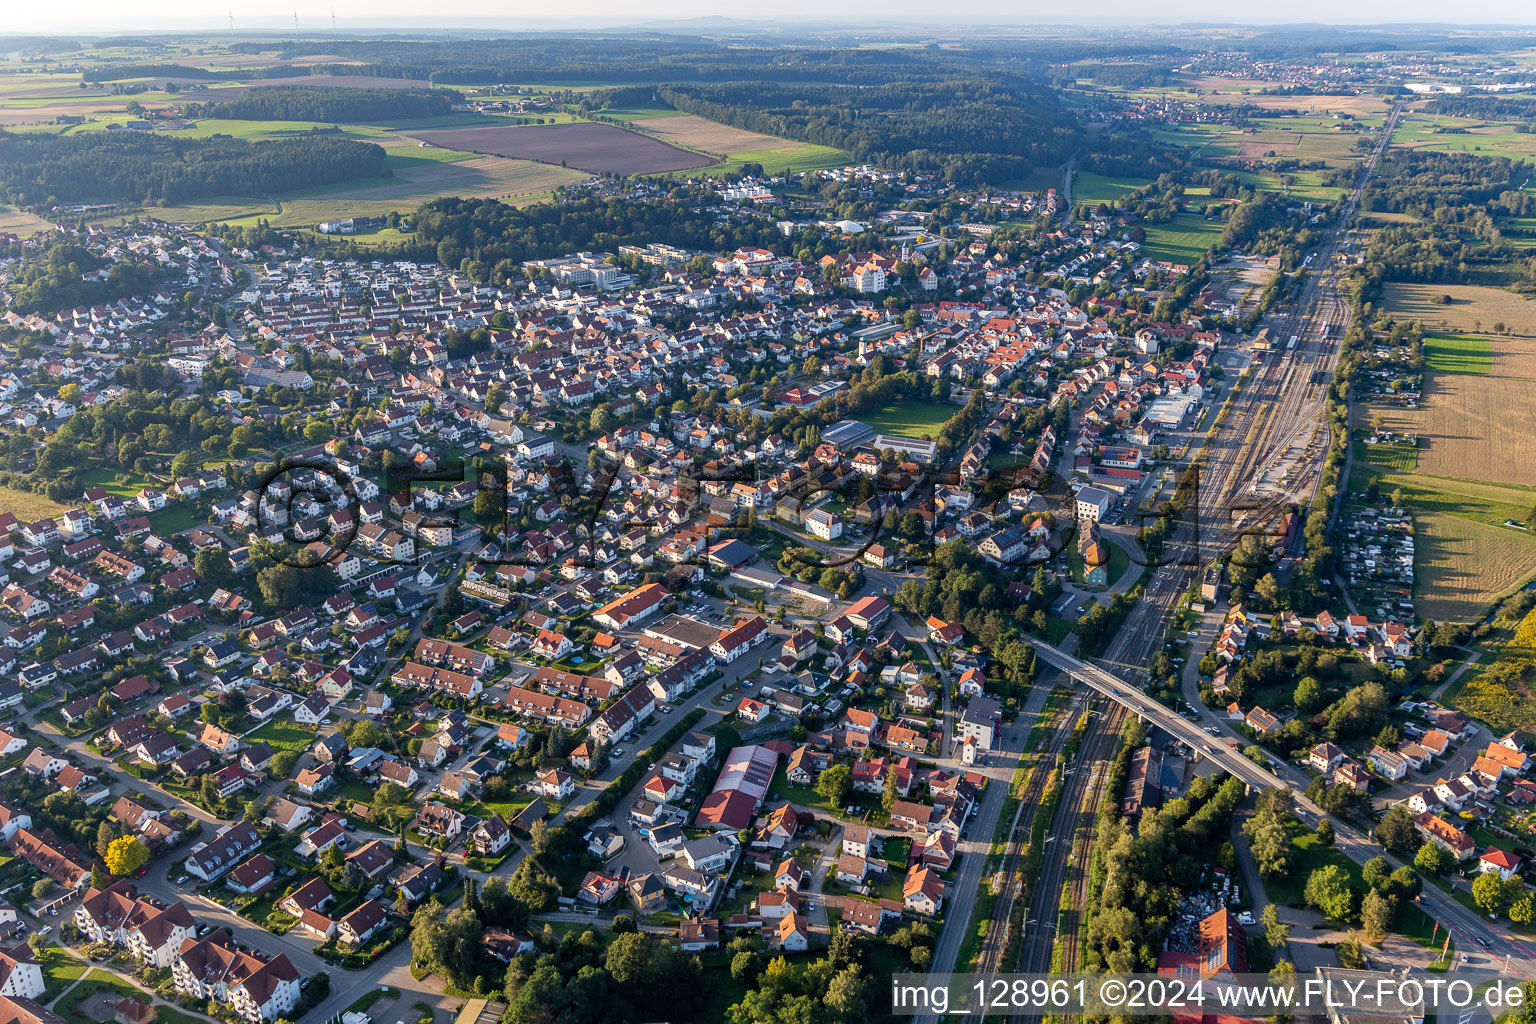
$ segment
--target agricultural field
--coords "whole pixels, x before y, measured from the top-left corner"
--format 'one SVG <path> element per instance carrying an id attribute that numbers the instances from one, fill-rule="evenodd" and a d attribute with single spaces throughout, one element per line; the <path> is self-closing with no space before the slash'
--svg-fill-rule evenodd
<path id="1" fill-rule="evenodd" d="M 52 500 L 43 495 L 7 487 L 0 487 L 0 513 L 11 513 L 24 522 L 30 522 L 63 514 L 72 507 Z"/>
<path id="2" fill-rule="evenodd" d="M 1505 376 L 1500 373 L 1501 357 L 1496 351 L 1489 373 L 1429 373 L 1418 408 L 1389 407 L 1378 410 L 1388 430 L 1419 436 L 1418 470 L 1429 475 L 1494 481 L 1521 486 L 1536 486 L 1536 411 L 1529 400 L 1534 386 L 1531 378 Z"/>
<path id="3" fill-rule="evenodd" d="M 1223 222 L 1208 220 L 1198 213 L 1184 212 L 1168 223 L 1145 223 L 1146 239 L 1139 254 L 1152 259 L 1189 265 L 1194 263 L 1220 240 L 1224 227 Z"/>
<path id="4" fill-rule="evenodd" d="M 1536 436 L 1536 415 L 1528 410 L 1530 380 L 1498 376 L 1498 353 L 1493 355 L 1493 373 L 1431 372 L 1419 409 L 1389 408 L 1367 410 L 1365 415 L 1380 415 L 1388 430 L 1417 434 L 1420 447 L 1399 459 L 1397 448 L 1357 446 L 1350 487 L 1359 492 L 1374 478 L 1382 494 L 1400 490 L 1402 501 L 1412 511 L 1416 538 L 1415 600 L 1421 617 L 1471 621 L 1489 605 L 1536 574 L 1536 535 L 1505 523 L 1525 523 L 1536 503 L 1536 459 L 1529 439 Z"/>
<path id="5" fill-rule="evenodd" d="M 1342 188 L 1324 185 L 1322 171 L 1296 171 L 1283 173 L 1271 171 L 1252 171 L 1244 170 L 1233 172 L 1244 184 L 1261 191 L 1281 194 L 1303 200 L 1318 201 L 1335 201 L 1345 194 Z"/>
<path id="6" fill-rule="evenodd" d="M 719 170 L 731 170 L 747 162 L 760 162 L 769 173 L 785 170 L 795 172 L 845 164 L 850 158 L 846 152 L 829 147 L 809 144 L 743 130 L 692 115 L 675 112 L 670 117 L 663 112 L 653 119 L 642 122 L 636 127 L 663 140 L 687 148 L 721 156 L 735 166 Z M 712 172 L 718 169 L 712 166 L 704 169 Z"/>
<path id="7" fill-rule="evenodd" d="M 1400 319 L 1418 320 L 1427 328 L 1476 333 L 1490 330 L 1525 337 L 1536 337 L 1536 302 L 1504 289 L 1482 286 L 1392 282 L 1384 286 L 1379 305 Z M 1443 304 L 1441 298 L 1450 296 L 1450 304 Z M 1499 324 L 1503 324 L 1503 332 L 1496 330 Z"/>
<path id="8" fill-rule="evenodd" d="M 43 219 L 25 211 L 15 210 L 8 207 L 0 206 L 0 231 L 26 236 L 49 227 L 48 222 Z"/>
<path id="9" fill-rule="evenodd" d="M 1415 515 L 1416 567 L 1415 602 L 1419 616 L 1438 621 L 1474 621 L 1494 602 L 1527 582 L 1536 572 L 1536 537 L 1509 528 L 1488 526 L 1452 515 Z"/>
<path id="10" fill-rule="evenodd" d="M 793 147 L 799 145 L 768 135 L 761 135 L 690 114 L 680 114 L 675 117 L 659 118 L 654 124 L 645 124 L 644 129 L 669 141 L 693 149 L 701 149 L 710 154 L 732 154 L 740 150 L 761 149 L 773 149 L 778 146 Z"/>
<path id="11" fill-rule="evenodd" d="M 1478 375 L 1490 373 L 1493 361 L 1493 343 L 1487 338 L 1460 334 L 1426 333 L 1423 344 L 1424 364 L 1430 369 L 1441 373 Z"/>
<path id="12" fill-rule="evenodd" d="M 409 211 L 425 201 L 443 195 L 480 196 L 527 202 L 545 198 L 557 187 L 585 179 L 586 173 L 531 161 L 461 154 L 465 159 L 446 160 L 412 155 L 408 163 L 396 163 L 393 179 L 367 179 L 280 195 L 269 200 L 251 197 L 235 197 L 192 204 L 154 208 L 154 215 L 173 222 L 204 223 L 216 221 L 251 224 L 258 216 L 277 226 L 307 226 L 326 220 L 383 215 L 391 211 Z M 419 150 L 414 153 L 444 153 L 449 151 Z"/>
<path id="13" fill-rule="evenodd" d="M 1217 138 L 1201 152 L 1208 157 L 1228 156 L 1242 159 L 1289 158 L 1326 161 L 1332 168 L 1355 163 L 1360 154 L 1354 149 L 1356 138 L 1369 137 L 1343 128 L 1348 122 L 1334 120 L 1331 116 L 1316 117 L 1284 117 L 1257 122 L 1265 127 L 1248 129 L 1244 134 Z"/>
<path id="14" fill-rule="evenodd" d="M 1536 535 L 1509 523 L 1525 524 L 1536 501 L 1536 415 L 1529 398 L 1536 381 L 1535 305 L 1503 290 L 1465 286 L 1393 283 L 1386 286 L 1381 305 L 1396 315 L 1453 330 L 1426 332 L 1424 350 L 1427 373 L 1418 408 L 1380 408 L 1367 414 L 1380 415 L 1387 430 L 1418 436 L 1415 465 L 1384 464 L 1374 449 L 1364 464 L 1357 458 L 1351 484 L 1357 490 L 1376 477 L 1383 494 L 1397 488 L 1413 512 L 1417 544 L 1415 597 L 1421 617 L 1466 621 L 1477 617 L 1489 604 L 1536 575 Z M 1525 337 L 1491 337 L 1477 333 L 1497 325 Z"/>
<path id="15" fill-rule="evenodd" d="M 946 422 L 960 411 L 958 407 L 947 403 L 913 400 L 901 400 L 860 416 L 858 420 L 873 428 L 876 432 L 915 439 L 936 437 Z"/>
<path id="16" fill-rule="evenodd" d="M 446 148 L 563 165 L 588 171 L 627 174 L 647 174 L 706 166 L 714 161 L 707 157 L 671 146 L 653 137 L 604 124 L 587 123 L 572 125 L 474 128 L 419 132 L 418 137 L 432 144 Z"/>
<path id="17" fill-rule="evenodd" d="M 1401 148 L 1427 151 L 1477 153 L 1488 156 L 1505 156 L 1517 160 L 1536 161 L 1536 135 L 1518 131 L 1516 122 L 1494 122 L 1444 115 L 1409 113 L 1401 119 L 1393 133 L 1392 146 Z"/>

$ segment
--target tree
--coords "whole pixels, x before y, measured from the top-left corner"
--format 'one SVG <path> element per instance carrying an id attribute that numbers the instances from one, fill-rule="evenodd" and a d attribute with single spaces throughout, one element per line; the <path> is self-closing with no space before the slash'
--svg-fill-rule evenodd
<path id="1" fill-rule="evenodd" d="M 1314 835 L 1319 843 L 1326 846 L 1332 846 L 1335 841 L 1335 831 L 1331 820 L 1327 818 L 1322 818 L 1319 822 L 1315 830 Z"/>
<path id="2" fill-rule="evenodd" d="M 289 749 L 279 751 L 273 755 L 269 768 L 269 777 L 277 779 L 286 779 L 290 777 L 301 755 L 300 751 Z"/>
<path id="3" fill-rule="evenodd" d="M 1336 953 L 1342 966 L 1348 969 L 1358 970 L 1364 968 L 1366 963 L 1364 953 L 1359 940 L 1353 936 L 1340 942 L 1336 948 Z"/>
<path id="4" fill-rule="evenodd" d="M 1520 924 L 1529 924 L 1536 920 L 1536 895 L 1525 893 L 1509 908 L 1508 915 L 1511 921 Z"/>
<path id="5" fill-rule="evenodd" d="M 124 877 L 130 875 L 148 862 L 150 854 L 147 846 L 137 837 L 125 836 L 112 841 L 104 858 L 108 870 L 115 876 Z"/>
<path id="6" fill-rule="evenodd" d="M 1293 696 L 1293 702 L 1300 711 L 1312 711 L 1322 706 L 1325 698 L 1321 683 L 1315 677 L 1305 676 L 1297 683 Z"/>
<path id="7" fill-rule="evenodd" d="M 546 821 L 540 820 L 534 822 L 530 829 L 529 835 L 531 848 L 535 857 L 542 857 L 547 853 L 550 843 L 550 830 Z"/>
<path id="8" fill-rule="evenodd" d="M 98 857 L 105 858 L 111 843 L 117 837 L 110 821 L 103 820 L 98 826 L 95 843 L 96 852 Z"/>
<path id="9" fill-rule="evenodd" d="M 1287 945 L 1291 931 L 1291 926 L 1280 921 L 1275 904 L 1271 903 L 1265 906 L 1261 914 L 1260 920 L 1265 932 L 1266 939 L 1272 947 L 1278 949 L 1283 948 Z"/>
<path id="10" fill-rule="evenodd" d="M 759 957 L 752 951 L 743 951 L 735 954 L 732 959 L 730 970 L 732 979 L 750 989 L 761 971 L 761 963 Z"/>
<path id="11" fill-rule="evenodd" d="M 1366 862 L 1362 870 L 1364 881 L 1373 889 L 1383 889 L 1390 883 L 1392 872 L 1390 864 L 1384 856 L 1378 856 Z"/>
<path id="12" fill-rule="evenodd" d="M 1338 921 L 1348 920 L 1353 910 L 1353 894 L 1349 887 L 1348 873 L 1338 864 L 1329 864 L 1313 871 L 1306 884 L 1304 892 L 1308 904 L 1317 908 L 1328 918 Z"/>
<path id="13" fill-rule="evenodd" d="M 502 497 L 493 489 L 483 487 L 477 490 L 472 505 L 472 511 L 475 517 L 484 523 L 500 519 L 505 511 L 505 503 Z"/>
<path id="14" fill-rule="evenodd" d="M 621 935 L 614 939 L 608 947 L 605 965 L 610 975 L 621 984 L 643 984 L 650 979 L 653 965 L 653 946 L 648 936 L 638 933 Z"/>
<path id="15" fill-rule="evenodd" d="M 1431 842 L 1425 842 L 1418 850 L 1414 859 L 1415 866 L 1426 873 L 1436 875 L 1441 874 L 1449 868 L 1451 861 L 1449 854 L 1437 845 Z"/>
<path id="16" fill-rule="evenodd" d="M 1243 826 L 1244 835 L 1249 839 L 1250 850 L 1262 876 L 1267 878 L 1278 876 L 1288 870 L 1291 862 L 1291 844 L 1283 826 L 1277 815 L 1258 813 Z"/>
<path id="17" fill-rule="evenodd" d="M 825 1005 L 833 1011 L 833 1020 L 840 1022 L 864 1021 L 869 1014 L 872 989 L 871 980 L 863 976 L 859 965 L 849 965 L 837 973 L 828 985 L 824 1001 Z"/>
<path id="18" fill-rule="evenodd" d="M 1267 979 L 1270 985 L 1282 991 L 1289 992 L 1294 992 L 1296 971 L 1294 965 L 1290 960 L 1278 960 L 1270 971 Z M 1282 1022 L 1292 1019 L 1290 1014 L 1277 1014 L 1275 1020 Z"/>
<path id="19" fill-rule="evenodd" d="M 40 899 L 47 895 L 55 888 L 56 884 L 52 878 L 45 877 L 37 880 L 33 885 L 31 889 L 31 893 L 34 899 Z"/>
<path id="20" fill-rule="evenodd" d="M 1475 902 L 1486 914 L 1497 915 L 1505 913 L 1513 901 L 1523 893 L 1523 884 L 1515 883 L 1521 888 L 1513 890 L 1497 872 L 1483 872 L 1475 878 L 1472 885 L 1472 895 Z"/>
<path id="21" fill-rule="evenodd" d="M 1366 894 L 1361 906 L 1362 924 L 1367 942 L 1378 947 L 1390 932 L 1397 905 L 1397 900 L 1374 889 Z"/>
<path id="22" fill-rule="evenodd" d="M 1396 805 L 1385 813 L 1373 832 L 1374 838 L 1389 850 L 1405 852 L 1413 848 L 1416 831 L 1412 816 L 1403 805 Z"/>
<path id="23" fill-rule="evenodd" d="M 824 770 L 819 776 L 815 785 L 815 792 L 829 802 L 834 808 L 843 806 L 851 784 L 851 771 L 848 765 L 838 764 Z"/>
<path id="24" fill-rule="evenodd" d="M 883 810 L 888 814 L 893 806 L 897 796 L 897 780 L 895 771 L 887 771 L 881 802 Z"/>
<path id="25" fill-rule="evenodd" d="M 210 546 L 198 551 L 194 557 L 193 566 L 203 583 L 218 587 L 226 586 L 234 580 L 234 573 L 228 554 L 222 547 Z"/>
<path id="26" fill-rule="evenodd" d="M 257 582 L 264 604 L 271 610 L 287 609 L 299 604 L 305 589 L 301 571 L 297 566 L 284 563 L 280 563 L 261 569 L 257 574 Z"/>

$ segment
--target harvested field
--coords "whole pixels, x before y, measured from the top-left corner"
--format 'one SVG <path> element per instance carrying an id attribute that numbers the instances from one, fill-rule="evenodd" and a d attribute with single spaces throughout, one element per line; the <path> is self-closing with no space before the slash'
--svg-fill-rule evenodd
<path id="1" fill-rule="evenodd" d="M 1530 379 L 1484 374 L 1430 373 L 1418 409 L 1393 407 L 1370 411 L 1380 413 L 1389 430 L 1419 435 L 1418 468 L 1423 474 L 1500 482 L 1536 487 L 1536 411 L 1531 402 L 1536 386 Z"/>
<path id="2" fill-rule="evenodd" d="M 550 126 L 488 127 L 413 133 L 414 137 L 445 148 L 553 163 L 588 171 L 627 174 L 650 174 L 705 166 L 715 162 L 709 157 L 675 148 L 655 138 L 605 124 L 582 123 Z"/>
<path id="3" fill-rule="evenodd" d="M 1521 585 L 1536 572 L 1536 537 L 1506 528 L 1491 526 L 1450 515 L 1415 515 L 1416 545 L 1416 574 L 1415 599 L 1419 616 L 1440 621 L 1474 621 L 1496 600 Z"/>
<path id="4" fill-rule="evenodd" d="M 727 154 L 742 151 L 782 148 L 791 149 L 801 145 L 793 141 L 734 128 L 693 115 L 680 115 L 673 117 L 647 119 L 641 126 L 647 132 L 673 140 L 682 145 L 718 154 Z"/>
<path id="5" fill-rule="evenodd" d="M 24 236 L 34 234 L 49 227 L 49 223 L 41 218 L 27 212 L 15 210 L 5 207 L 0 207 L 0 230 Z"/>
<path id="6" fill-rule="evenodd" d="M 1439 328 L 1457 331 L 1491 331 L 1502 322 L 1506 333 L 1536 338 L 1536 302 L 1504 289 L 1481 286 L 1392 282 L 1384 285 L 1380 305 L 1398 318 L 1418 320 L 1430 329 Z M 1437 300 L 1448 294 L 1452 301 L 1446 305 Z"/>

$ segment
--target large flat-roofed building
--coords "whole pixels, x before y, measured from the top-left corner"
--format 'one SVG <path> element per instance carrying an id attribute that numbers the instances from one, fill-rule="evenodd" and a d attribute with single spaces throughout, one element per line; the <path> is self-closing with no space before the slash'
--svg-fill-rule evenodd
<path id="1" fill-rule="evenodd" d="M 849 452 L 860 446 L 865 445 L 875 437 L 874 428 L 855 420 L 843 420 L 824 431 L 821 436 L 822 442 L 833 444 L 842 451 Z"/>
<path id="2" fill-rule="evenodd" d="M 644 635 L 694 650 L 707 648 L 717 640 L 722 633 L 721 629 L 689 616 L 673 614 L 643 629 Z"/>
<path id="3" fill-rule="evenodd" d="M 867 446 L 880 451 L 893 450 L 920 463 L 932 463 L 936 457 L 937 441 L 914 439 L 901 436 L 885 434 L 877 434 Z"/>
<path id="4" fill-rule="evenodd" d="M 1112 496 L 1107 490 L 1093 486 L 1084 486 L 1076 493 L 1075 504 L 1076 517 L 1079 521 L 1098 522 L 1108 510 L 1112 502 Z"/>
<path id="5" fill-rule="evenodd" d="M 1142 421 L 1149 427 L 1160 430 L 1172 430 L 1181 428 L 1186 424 L 1196 404 L 1195 399 L 1187 395 L 1172 395 L 1159 398 L 1150 404 Z"/>

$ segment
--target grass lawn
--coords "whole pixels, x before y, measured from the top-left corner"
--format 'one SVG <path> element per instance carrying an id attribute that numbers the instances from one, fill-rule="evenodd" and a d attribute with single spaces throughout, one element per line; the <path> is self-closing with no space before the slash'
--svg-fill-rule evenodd
<path id="1" fill-rule="evenodd" d="M 488 818 L 493 814 L 500 813 L 504 819 L 509 821 L 531 803 L 533 798 L 531 794 L 526 794 L 527 799 L 509 800 L 494 800 L 488 801 L 480 800 L 467 802 L 462 806 L 465 812 L 484 818 Z"/>
<path id="2" fill-rule="evenodd" d="M 78 477 L 82 490 L 98 487 L 105 489 L 108 493 L 123 499 L 132 499 L 143 487 L 150 486 L 152 482 L 147 479 L 128 474 L 128 482 L 120 483 L 115 479 L 120 471 L 114 468 L 101 467 L 81 472 Z"/>
<path id="3" fill-rule="evenodd" d="M 265 742 L 276 750 L 290 750 L 302 752 L 315 741 L 315 733 L 298 725 L 291 723 L 274 721 L 266 724 L 247 735 L 246 739 L 253 742 Z"/>
<path id="4" fill-rule="evenodd" d="M 858 419 L 873 428 L 876 432 L 916 439 L 935 438 L 946 422 L 961 411 L 959 407 L 946 403 L 903 399 L 861 416 Z"/>
<path id="5" fill-rule="evenodd" d="M 1336 864 L 1348 872 L 1351 886 L 1361 893 L 1366 888 L 1360 866 L 1351 860 L 1335 847 L 1320 844 L 1313 833 L 1297 824 L 1292 829 L 1293 866 L 1281 877 L 1265 880 L 1266 890 L 1273 901 L 1296 907 L 1305 907 L 1304 891 L 1307 880 L 1313 871 L 1331 864 Z"/>
<path id="6" fill-rule="evenodd" d="M 1199 214 L 1186 212 L 1180 214 L 1171 221 L 1157 224 L 1149 223 L 1142 225 L 1147 235 L 1140 254 L 1151 259 L 1192 265 L 1219 240 L 1224 229 L 1222 222 L 1208 220 Z"/>
<path id="7" fill-rule="evenodd" d="M 1489 373 L 1492 367 L 1493 347 L 1490 339 L 1474 336 L 1433 332 L 1424 335 L 1423 352 L 1426 365 L 1431 369 L 1442 373 L 1471 374 L 1480 375 Z"/>
<path id="8" fill-rule="evenodd" d="M 1139 188 L 1151 183 L 1151 179 L 1128 177 L 1110 177 L 1079 171 L 1074 174 L 1071 193 L 1073 203 L 1086 203 L 1112 202 L 1120 199 Z"/>
<path id="9" fill-rule="evenodd" d="M 97 1020 L 78 1011 L 79 1006 L 91 996 L 104 991 L 110 991 L 123 997 L 132 996 L 147 1000 L 147 993 L 114 975 L 102 970 L 92 969 L 82 980 L 54 1005 L 53 1010 L 71 1024 L 98 1024 Z"/>
<path id="10" fill-rule="evenodd" d="M 43 999 L 45 1003 L 56 997 L 85 975 L 90 966 L 59 947 L 49 946 L 38 951 L 36 955 L 42 966 L 45 985 L 45 995 Z"/>
<path id="11" fill-rule="evenodd" d="M 182 532 L 206 523 L 206 518 L 195 505 L 187 503 L 178 503 L 149 514 L 148 517 L 156 533 L 165 536 Z"/>

